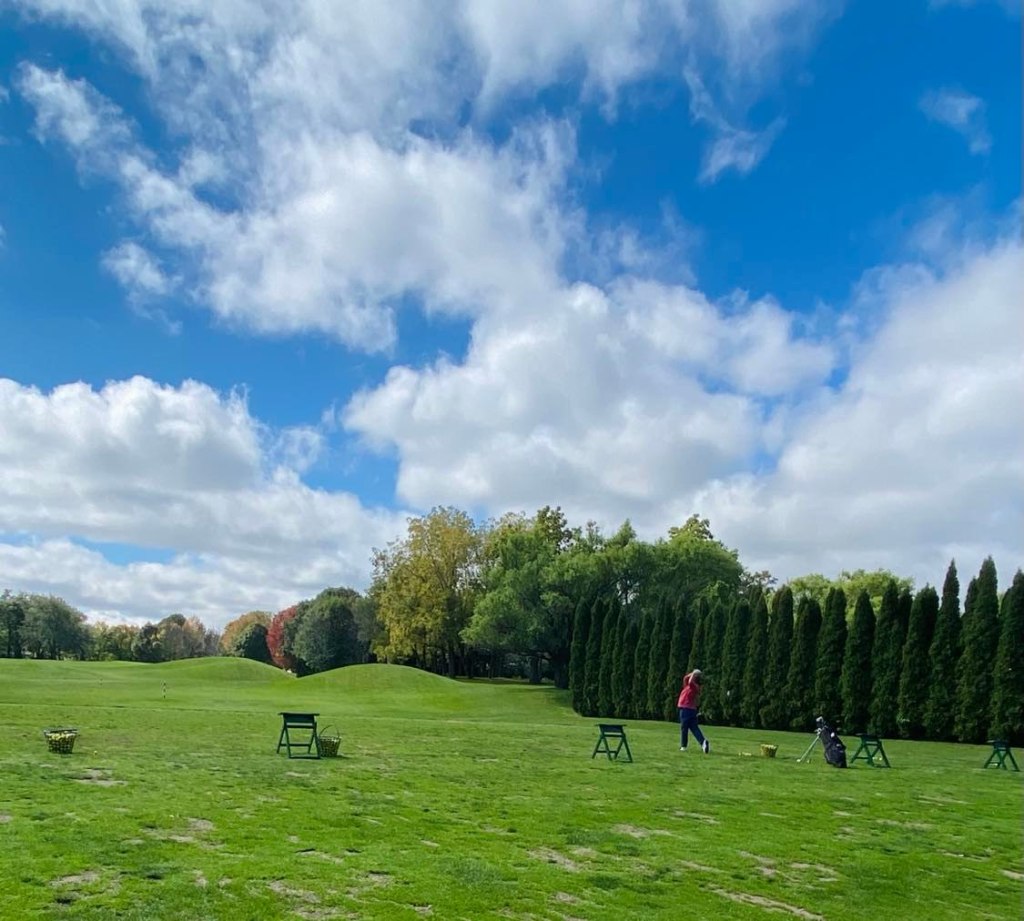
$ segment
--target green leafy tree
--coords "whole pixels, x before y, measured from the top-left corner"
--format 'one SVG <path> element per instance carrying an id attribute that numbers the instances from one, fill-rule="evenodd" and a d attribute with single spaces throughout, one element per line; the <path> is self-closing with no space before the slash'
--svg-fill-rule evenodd
<path id="1" fill-rule="evenodd" d="M 930 586 L 926 586 L 914 597 L 909 619 L 907 636 L 903 649 L 897 715 L 897 721 L 901 735 L 906 738 L 921 739 L 925 737 L 925 714 L 928 698 L 928 685 L 930 673 L 929 650 L 934 634 L 939 605 L 938 593 Z"/>
<path id="2" fill-rule="evenodd" d="M 4 631 L 4 645 L 6 657 L 11 658 L 21 658 L 23 654 L 23 645 L 22 632 L 26 619 L 24 600 L 19 596 L 15 596 L 8 590 L 4 590 L 0 600 L 0 624 Z"/>
<path id="3" fill-rule="evenodd" d="M 292 648 L 294 655 L 305 664 L 305 670 L 314 673 L 357 663 L 364 659 L 365 650 L 358 637 L 356 624 L 352 608 L 359 596 L 357 592 L 346 588 L 331 588 L 322 592 L 306 606 L 297 619 Z"/>
<path id="4" fill-rule="evenodd" d="M 531 520 L 519 514 L 505 516 L 490 531 L 484 539 L 481 590 L 468 624 L 462 632 L 462 639 L 475 648 L 523 655 L 548 663 L 557 687 L 567 687 L 574 610 L 581 588 L 574 569 L 561 559 L 573 549 L 576 532 L 569 528 L 560 510 L 545 506 Z"/>
<path id="5" fill-rule="evenodd" d="M 694 608 L 680 601 L 673 606 L 673 621 L 670 645 L 670 651 L 663 690 L 662 715 L 667 720 L 674 720 L 677 716 L 676 704 L 686 670 L 688 660 L 694 640 Z"/>
<path id="6" fill-rule="evenodd" d="M 976 581 L 976 595 L 972 600 L 971 610 L 964 617 L 963 650 L 956 669 L 957 687 L 955 706 L 954 732 L 959 741 L 977 743 L 985 741 L 992 707 L 994 665 L 1000 637 L 998 593 L 996 567 L 990 556 L 983 563 Z"/>
<path id="7" fill-rule="evenodd" d="M 234 639 L 229 655 L 250 659 L 267 664 L 273 664 L 267 642 L 268 627 L 259 620 L 253 620 L 243 627 L 241 631 L 233 633 Z"/>
<path id="8" fill-rule="evenodd" d="M 761 725 L 761 713 L 767 698 L 766 676 L 768 636 L 768 612 L 767 605 L 763 592 L 756 590 L 756 596 L 751 608 L 751 614 L 742 683 L 742 701 L 741 716 L 743 725 L 758 729 Z"/>
<path id="9" fill-rule="evenodd" d="M 873 682 L 869 722 L 870 731 L 874 734 L 885 737 L 895 737 L 897 733 L 898 698 L 903 647 L 905 639 L 905 629 L 901 616 L 901 594 L 895 582 L 890 582 L 883 594 L 876 623 L 872 655 Z"/>
<path id="10" fill-rule="evenodd" d="M 37 658 L 57 659 L 69 656 L 80 659 L 87 659 L 91 637 L 84 615 L 61 598 L 49 595 L 30 594 L 22 596 L 25 615 L 23 630 L 25 647 Z"/>
<path id="11" fill-rule="evenodd" d="M 469 622 L 479 587 L 483 534 L 466 513 L 451 507 L 438 507 L 425 516 L 407 519 L 407 537 L 392 542 L 383 550 L 375 550 L 373 556 L 374 578 L 371 590 L 386 639 L 376 651 L 387 659 L 403 659 L 453 676 L 465 670 L 465 646 L 461 634 Z"/>
<path id="12" fill-rule="evenodd" d="M 1000 635 L 996 653 L 990 725 L 993 737 L 1007 741 L 1016 746 L 1024 745 L 1024 576 L 1019 569 L 1014 577 L 1011 588 L 1004 595 L 1000 616 Z"/>
<path id="13" fill-rule="evenodd" d="M 101 622 L 91 626 L 92 638 L 91 646 L 93 658 L 100 661 L 130 661 L 134 658 L 133 653 L 134 641 L 140 629 L 136 626 L 121 624 L 111 625 Z"/>
<path id="14" fill-rule="evenodd" d="M 766 671 L 766 696 L 762 711 L 762 725 L 771 729 L 788 729 L 790 723 L 786 695 L 786 687 L 789 670 L 794 626 L 793 620 L 794 602 L 792 590 L 786 585 L 773 595 L 768 637 L 768 657 Z"/>
<path id="15" fill-rule="evenodd" d="M 806 594 L 798 603 L 794 629 L 793 646 L 785 693 L 788 704 L 790 728 L 796 731 L 807 731 L 813 727 L 816 715 L 814 711 L 814 667 L 822 619 L 820 605 L 814 597 Z"/>
<path id="16" fill-rule="evenodd" d="M 941 741 L 953 738 L 953 732 L 956 692 L 956 668 L 961 648 L 961 625 L 958 577 L 955 562 L 950 563 L 945 578 L 933 638 L 929 652 L 930 670 L 927 704 L 925 714 L 925 730 L 928 738 Z"/>
<path id="17" fill-rule="evenodd" d="M 794 599 L 794 603 L 798 605 L 805 597 L 814 599 L 823 608 L 826 604 L 829 592 L 835 587 L 833 582 L 820 573 L 813 573 L 791 579 L 788 583 Z"/>
<path id="18" fill-rule="evenodd" d="M 591 605 L 582 600 L 576 607 L 570 658 L 570 692 L 573 709 L 578 712 L 584 713 L 587 661 L 587 652 L 591 620 Z"/>
<path id="19" fill-rule="evenodd" d="M 620 605 L 617 598 L 613 598 L 606 606 L 606 612 L 602 632 L 602 643 L 599 667 L 598 700 L 597 713 L 604 716 L 614 715 L 613 677 L 617 652 L 617 646 L 620 635 L 619 625 L 620 617 Z"/>
<path id="20" fill-rule="evenodd" d="M 834 587 L 827 593 L 819 642 L 815 675 L 815 711 L 818 716 L 823 716 L 833 725 L 840 721 L 843 711 L 841 684 L 842 671 L 847 639 L 847 601 L 845 593 L 841 587 Z"/>
<path id="21" fill-rule="evenodd" d="M 898 593 L 905 590 L 912 591 L 913 587 L 913 579 L 901 577 L 886 569 L 880 569 L 869 571 L 859 569 L 854 571 L 842 571 L 836 580 L 836 584 L 843 589 L 848 599 L 857 599 L 861 591 L 866 591 L 874 611 L 880 610 L 881 601 L 890 582 L 896 583 Z"/>
<path id="22" fill-rule="evenodd" d="M 727 547 L 713 536 L 708 519 L 693 515 L 680 527 L 670 528 L 667 540 L 657 542 L 652 549 L 653 583 L 670 598 L 697 598 L 717 586 L 733 594 L 739 590 L 744 578 L 744 572 L 736 551 Z"/>
<path id="23" fill-rule="evenodd" d="M 875 614 L 867 590 L 861 590 L 856 601 L 853 618 L 848 635 L 841 681 L 844 727 L 847 732 L 865 732 L 869 725 L 872 689 L 873 685 L 872 658 L 875 630 Z"/>
<path id="24" fill-rule="evenodd" d="M 228 623 L 223 630 L 221 637 L 221 650 L 226 655 L 239 655 L 236 651 L 238 637 L 251 623 L 261 623 L 265 627 L 269 629 L 273 614 L 269 612 L 254 610 L 241 615 Z"/>
<path id="25" fill-rule="evenodd" d="M 162 649 L 160 643 L 159 629 L 156 624 L 148 623 L 140 628 L 134 639 L 132 651 L 134 661 L 154 663 L 162 661 Z"/>
<path id="26" fill-rule="evenodd" d="M 743 597 L 738 597 L 732 607 L 727 622 L 722 653 L 721 680 L 719 687 L 719 703 L 725 720 L 732 725 L 739 725 L 742 719 L 743 705 L 743 685 L 744 661 L 748 643 L 751 615 L 750 601 Z"/>
<path id="27" fill-rule="evenodd" d="M 688 657 L 681 672 L 677 677 L 679 686 L 676 690 L 681 690 L 683 676 L 695 668 L 708 669 L 711 661 L 709 653 L 710 638 L 709 633 L 710 605 L 706 597 L 700 597 L 693 603 L 693 636 Z"/>

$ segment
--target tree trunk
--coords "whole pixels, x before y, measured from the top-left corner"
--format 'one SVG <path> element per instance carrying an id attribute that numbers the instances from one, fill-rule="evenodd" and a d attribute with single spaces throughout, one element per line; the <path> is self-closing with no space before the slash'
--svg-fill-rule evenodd
<path id="1" fill-rule="evenodd" d="M 535 655 L 531 655 L 529 660 L 530 664 L 529 677 L 529 684 L 541 684 L 540 658 Z"/>

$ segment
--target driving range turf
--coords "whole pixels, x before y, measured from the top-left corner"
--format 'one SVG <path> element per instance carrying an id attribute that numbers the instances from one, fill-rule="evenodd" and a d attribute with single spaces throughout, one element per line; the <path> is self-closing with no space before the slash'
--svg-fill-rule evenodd
<path id="1" fill-rule="evenodd" d="M 216 658 L 162 664 L 0 661 L 0 918 L 185 919 L 586 919 L 823 918 L 1020 919 L 1024 902 L 1024 774 L 982 768 L 988 747 L 885 741 L 892 769 L 854 765 L 846 771 L 829 768 L 817 747 L 808 763 L 796 763 L 813 735 L 707 727 L 713 753 L 678 752 L 678 728 L 668 723 L 626 722 L 634 764 L 591 758 L 598 721 L 574 715 L 564 691 L 515 683 L 454 681 L 399 666 L 359 665 L 300 680 L 247 660 Z M 306 762 L 275 754 L 282 710 L 319 710 L 321 726 L 334 725 L 341 734 L 340 757 Z M 41 729 L 67 725 L 80 729 L 72 755 L 49 753 Z M 779 745 L 775 760 L 759 756 L 761 742 Z"/>

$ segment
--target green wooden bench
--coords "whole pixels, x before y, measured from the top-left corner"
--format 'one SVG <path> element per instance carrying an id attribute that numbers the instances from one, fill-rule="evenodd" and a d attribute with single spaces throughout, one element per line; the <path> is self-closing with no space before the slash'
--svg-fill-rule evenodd
<path id="1" fill-rule="evenodd" d="M 865 760 L 869 765 L 879 767 L 891 767 L 884 750 L 880 737 L 868 734 L 858 734 L 860 744 L 850 761 L 851 764 L 859 759 Z M 876 758 L 881 760 L 876 762 Z"/>
<path id="2" fill-rule="evenodd" d="M 1012 765 L 1012 769 L 1019 772 L 1019 768 L 1014 757 L 1010 746 L 1008 742 L 1003 740 L 989 740 L 992 747 L 992 751 L 983 767 L 987 768 L 991 766 L 1005 770 L 1009 770 L 1007 764 L 1007 760 Z"/>
<path id="3" fill-rule="evenodd" d="M 609 760 L 618 760 L 621 750 L 625 751 L 627 762 L 633 761 L 623 725 L 619 724 L 598 724 L 599 732 L 599 738 L 592 755 L 592 759 L 599 753 L 605 753 Z M 611 742 L 616 742 L 615 748 L 611 747 Z"/>
<path id="4" fill-rule="evenodd" d="M 285 747 L 289 758 L 320 759 L 319 742 L 316 717 L 320 714 L 314 713 L 280 712 L 282 719 L 282 726 L 277 747 L 277 754 Z M 292 738 L 291 732 L 299 734 L 297 739 Z M 293 755 L 293 750 L 300 753 Z"/>

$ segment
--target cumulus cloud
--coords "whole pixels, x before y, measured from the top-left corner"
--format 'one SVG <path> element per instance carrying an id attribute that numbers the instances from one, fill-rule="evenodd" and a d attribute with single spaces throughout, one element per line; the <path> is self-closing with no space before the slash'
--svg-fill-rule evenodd
<path id="1" fill-rule="evenodd" d="M 974 571 L 989 552 L 1011 572 L 1024 561 L 1024 428 L 1019 396 L 1024 390 L 1024 334 L 1019 313 L 1024 294 L 1024 249 L 1015 240 L 1000 242 L 941 276 L 926 270 L 888 273 L 876 292 L 885 321 L 857 350 L 845 384 L 800 410 L 772 473 L 761 476 L 747 472 L 714 480 L 691 498 L 752 563 L 783 575 L 813 569 L 834 573 L 840 568 L 885 566 L 936 583 L 952 556 Z"/>
<path id="2" fill-rule="evenodd" d="M 992 142 L 986 123 L 984 102 L 978 97 L 959 90 L 949 89 L 929 91 L 921 98 L 920 107 L 928 118 L 954 130 L 965 138 L 971 154 L 985 154 L 990 151 Z"/>
<path id="3" fill-rule="evenodd" d="M 71 149 L 83 171 L 115 180 L 140 234 L 174 257 L 184 290 L 226 324 L 263 333 L 322 332 L 358 349 L 386 350 L 394 344 L 397 305 L 413 300 L 429 309 L 475 313 L 542 298 L 565 250 L 582 236 L 563 180 L 576 155 L 572 132 L 559 122 L 519 125 L 499 144 L 485 128 L 489 112 L 510 96 L 564 82 L 612 108 L 619 93 L 652 74 L 677 74 L 683 54 L 714 77 L 717 95 L 732 108 L 734 97 L 749 101 L 771 83 L 773 66 L 826 18 L 828 6 L 782 0 L 753 4 L 612 0 L 552 4 L 469 0 L 443 5 L 425 1 L 384 8 L 379 3 L 277 2 L 199 4 L 192 0 L 129 0 L 115 5 L 69 0 L 30 0 L 23 10 L 85 30 L 118 50 L 144 80 L 153 109 L 181 145 L 156 157 L 141 142 L 116 103 L 75 77 L 29 64 L 22 69 L 18 88 L 36 110 L 36 133 Z M 769 147 L 782 121 L 761 132 L 722 129 L 704 171 L 710 179 L 729 168 L 749 172 Z"/>
<path id="4" fill-rule="evenodd" d="M 139 377 L 93 389 L 84 383 L 65 385 L 46 392 L 0 378 L 0 513 L 6 534 L 23 538 L 0 546 L 0 554 L 19 575 L 19 587 L 48 585 L 89 606 L 114 608 L 129 616 L 150 617 L 169 613 L 168 607 L 149 608 L 161 598 L 171 610 L 191 610 L 204 605 L 212 623 L 220 624 L 260 598 L 264 607 L 309 596 L 330 584 L 366 585 L 370 550 L 396 535 L 402 521 L 395 513 L 364 508 L 351 494 L 311 489 L 299 475 L 315 458 L 322 437 L 314 430 L 272 431 L 251 416 L 242 393 L 221 394 L 193 380 L 174 388 Z M 173 552 L 174 560 L 117 566 L 71 539 Z M 195 587 L 210 588 L 203 598 Z"/>

